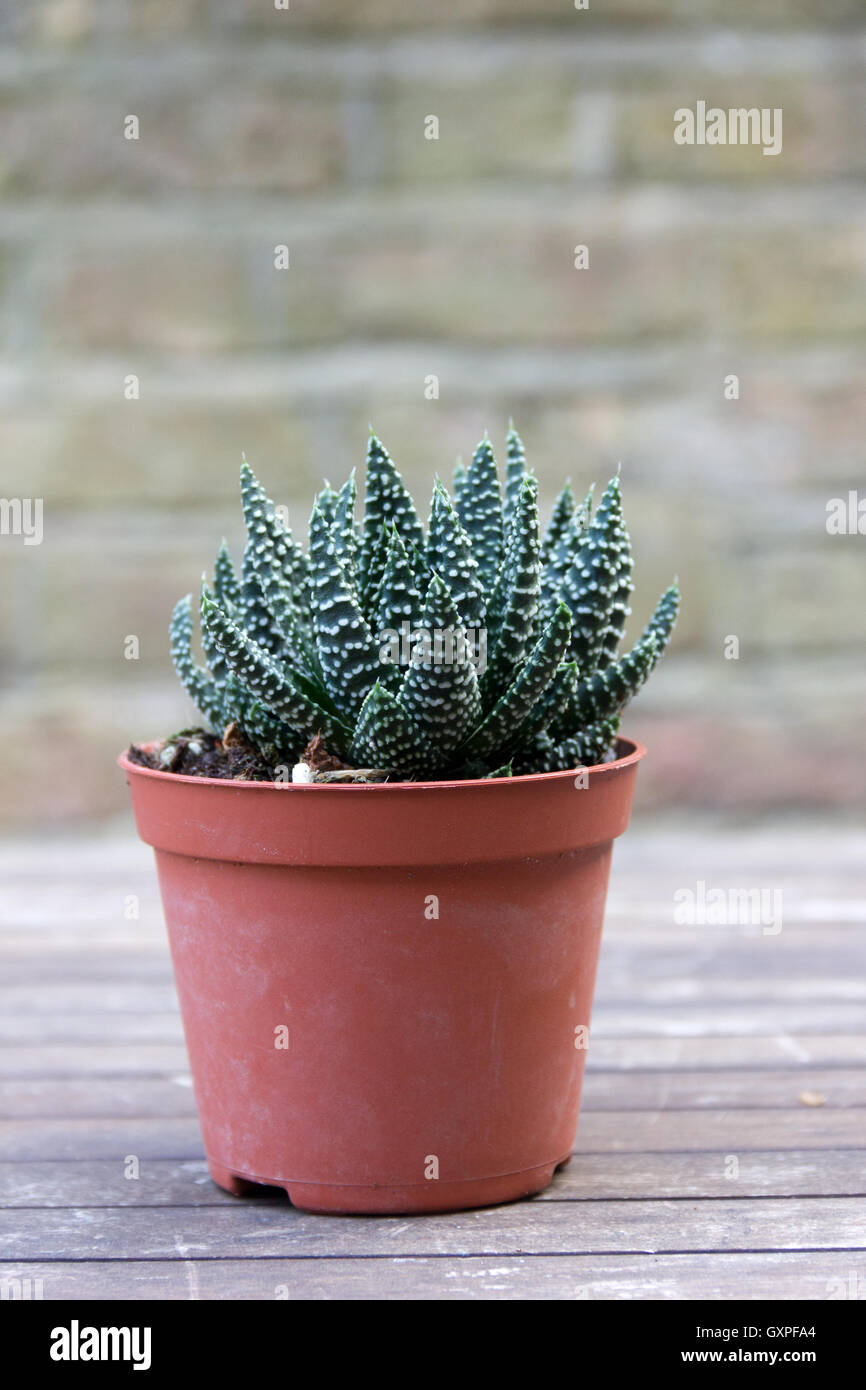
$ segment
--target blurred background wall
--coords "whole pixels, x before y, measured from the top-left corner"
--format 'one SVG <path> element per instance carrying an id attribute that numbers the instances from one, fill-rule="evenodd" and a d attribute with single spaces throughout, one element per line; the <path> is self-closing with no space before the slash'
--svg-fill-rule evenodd
<path id="1" fill-rule="evenodd" d="M 635 627 L 676 570 L 686 597 L 674 648 L 624 723 L 651 747 L 643 807 L 723 808 L 736 817 L 785 807 L 808 811 L 862 805 L 866 537 L 827 534 L 826 502 L 864 485 L 866 276 L 864 8 L 852 0 L 594 0 L 581 12 L 568 0 L 460 0 L 434 5 L 395 0 L 292 0 L 287 12 L 264 0 L 7 0 L 0 7 L 0 374 L 3 497 L 44 498 L 43 544 L 0 535 L 0 642 L 2 649 L 0 816 L 9 825 L 109 814 L 125 807 L 125 789 L 112 757 L 127 741 L 169 733 L 190 717 L 168 663 L 166 625 L 173 600 L 196 586 L 223 533 L 239 548 L 237 469 L 241 450 L 302 529 L 320 478 L 338 482 L 362 459 L 370 420 L 421 499 L 488 428 L 498 443 L 513 414 L 549 504 L 563 476 L 603 483 L 620 461 L 636 556 Z M 767 158 L 758 147 L 686 147 L 673 143 L 673 111 L 696 104 L 783 108 L 783 153 Z M 589 268 L 575 269 L 575 245 L 588 247 Z M 278 245 L 289 247 L 289 269 L 274 268 Z M 724 398 L 728 375 L 739 377 L 739 399 Z M 138 117 L 138 140 L 123 137 L 127 116 Z M 138 660 L 123 655 L 129 635 L 139 638 Z M 439 399 L 424 397 L 427 377 L 438 377 Z M 725 659 L 728 637 L 739 638 L 739 659 Z M 139 399 L 124 396 L 128 376 L 138 377 Z"/>

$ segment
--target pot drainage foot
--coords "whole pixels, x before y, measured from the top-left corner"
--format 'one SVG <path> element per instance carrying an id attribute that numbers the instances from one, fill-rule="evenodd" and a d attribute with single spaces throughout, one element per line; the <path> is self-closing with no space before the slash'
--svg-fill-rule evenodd
<path id="1" fill-rule="evenodd" d="M 548 1186 L 558 1165 L 551 1163 L 518 1172 L 496 1177 L 449 1182 L 435 1181 L 390 1187 L 292 1183 L 286 1186 L 292 1205 L 308 1212 L 323 1214 L 401 1214 L 447 1212 L 498 1205 L 534 1195 Z"/>
<path id="2" fill-rule="evenodd" d="M 245 1177 L 239 1176 L 223 1166 L 208 1160 L 209 1175 L 216 1184 L 236 1197 L 250 1196 L 277 1195 L 279 1188 L 272 1184 L 257 1182 Z"/>
<path id="3" fill-rule="evenodd" d="M 447 1212 L 502 1204 L 531 1196 L 545 1189 L 550 1183 L 556 1170 L 567 1165 L 572 1158 L 569 1154 L 564 1159 L 513 1173 L 492 1177 L 449 1182 L 429 1181 L 420 1184 L 378 1185 L 323 1184 L 276 1180 L 255 1181 L 213 1161 L 208 1161 L 210 1176 L 215 1183 L 235 1196 L 258 1196 L 283 1190 L 293 1206 L 311 1213 L 328 1214 L 401 1214 Z"/>

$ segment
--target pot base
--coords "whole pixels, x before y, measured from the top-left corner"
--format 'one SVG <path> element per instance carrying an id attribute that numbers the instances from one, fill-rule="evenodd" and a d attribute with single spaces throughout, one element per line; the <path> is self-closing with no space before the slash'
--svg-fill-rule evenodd
<path id="1" fill-rule="evenodd" d="M 356 1186 L 341 1184 L 320 1184 L 261 1178 L 235 1172 L 208 1158 L 209 1173 L 215 1183 L 235 1196 L 254 1195 L 256 1187 L 264 1186 L 284 1188 L 293 1206 L 310 1213 L 327 1214 L 404 1214 L 454 1211 L 501 1204 L 534 1195 L 547 1187 L 558 1169 L 566 1166 L 572 1160 L 570 1153 L 562 1159 L 518 1172 L 487 1178 L 448 1182 L 434 1181 L 398 1186 Z"/>

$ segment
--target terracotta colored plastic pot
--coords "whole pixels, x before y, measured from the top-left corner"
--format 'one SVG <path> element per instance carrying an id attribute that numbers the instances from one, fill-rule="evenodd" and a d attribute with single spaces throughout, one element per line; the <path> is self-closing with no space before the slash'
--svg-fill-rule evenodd
<path id="1" fill-rule="evenodd" d="M 140 835 L 154 847 L 204 1142 L 212 1178 L 236 1194 L 255 1182 L 282 1186 L 296 1206 L 319 1212 L 419 1212 L 482 1206 L 538 1192 L 570 1156 L 575 1136 L 612 843 L 627 827 L 641 746 L 620 739 L 618 761 L 587 770 L 497 780 L 434 784 L 286 785 L 201 779 L 143 769 L 123 758 Z"/>

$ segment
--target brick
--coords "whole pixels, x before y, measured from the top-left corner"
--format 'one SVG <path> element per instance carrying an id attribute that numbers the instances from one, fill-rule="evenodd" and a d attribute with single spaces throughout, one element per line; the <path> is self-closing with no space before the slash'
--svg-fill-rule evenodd
<path id="1" fill-rule="evenodd" d="M 378 34 L 401 31 L 536 28 L 542 24 L 565 32 L 579 25 L 588 32 L 598 27 L 722 26 L 783 28 L 816 24 L 822 28 L 853 25 L 863 20 L 859 0 L 724 0 L 606 0 L 603 8 L 596 3 L 587 12 L 576 12 L 568 0 L 537 0 L 528 8 L 524 0 L 463 0 L 447 6 L 406 5 L 399 0 L 368 0 L 361 6 L 350 0 L 292 0 L 289 12 L 275 11 L 271 0 L 135 0 L 135 4 L 121 6 L 98 0 L 32 0 L 25 6 L 6 0 L 0 6 L 0 36 L 54 46 L 96 39 L 135 38 L 158 41 L 184 34 L 212 36 L 244 32 L 276 38 L 306 32 Z"/>
<path id="2" fill-rule="evenodd" d="M 55 674 L 70 670 L 109 671 L 117 681 L 131 682 L 165 672 L 168 659 L 167 627 L 172 606 L 181 595 L 198 590 L 202 570 L 210 568 L 222 533 L 238 546 L 241 529 L 236 508 L 180 516 L 114 511 L 87 515 L 54 511 L 48 503 L 44 513 L 44 539 L 39 547 L 26 547 L 5 537 L 0 545 L 0 573 L 4 598 L 0 612 L 0 640 L 8 670 L 44 670 Z M 127 634 L 139 637 L 140 660 L 126 661 L 122 645 Z M 75 622 L 70 620 L 70 595 L 74 595 Z"/>
<path id="3" fill-rule="evenodd" d="M 533 179 L 615 174 L 646 178 L 791 180 L 809 174 L 849 174 L 863 169 L 864 100 L 855 46 L 831 34 L 819 39 L 763 37 L 756 53 L 741 38 L 726 49 L 712 48 L 686 30 L 669 37 L 612 36 L 603 31 L 557 38 L 549 34 L 398 39 L 393 45 L 305 38 L 284 45 L 261 41 L 238 57 L 227 42 L 88 53 L 73 67 L 61 57 L 23 60 L 5 70 L 0 98 L 3 145 L 2 181 L 11 192 L 78 193 L 237 189 L 294 193 L 324 188 L 335 181 L 418 182 L 519 177 Z M 782 106 L 785 145 L 781 156 L 769 160 L 753 147 L 687 147 L 673 144 L 673 111 L 700 98 L 725 106 Z M 142 126 L 138 142 L 123 139 L 123 117 L 136 113 Z M 423 117 L 432 113 L 440 117 L 440 140 L 423 140 Z"/>
<path id="4" fill-rule="evenodd" d="M 12 830 L 36 825 L 51 830 L 98 817 L 121 817 L 131 826 L 126 780 L 115 764 L 117 754 L 131 742 L 165 736 L 197 719 L 193 708 L 177 683 L 144 681 L 113 685 L 90 678 L 34 684 L 22 682 L 0 694 L 0 716 L 12 734 L 4 778 L 0 784 L 0 825 Z"/>
<path id="5" fill-rule="evenodd" d="M 218 189 L 299 192 L 321 187 L 344 172 L 344 122 L 339 102 L 328 101 L 325 83 L 315 96 L 295 95 L 280 78 L 260 80 L 252 90 L 243 88 L 243 71 L 233 64 L 200 62 L 191 54 L 192 71 L 185 82 L 180 66 L 162 74 L 158 63 L 94 68 L 88 85 L 71 83 L 69 71 L 61 66 L 0 92 L 0 124 L 4 143 L 0 182 L 7 193 L 46 193 L 68 195 L 163 192 Z M 124 120 L 129 113 L 139 118 L 139 139 L 124 139 Z"/>
<path id="6" fill-rule="evenodd" d="M 861 805 L 866 751 L 850 737 L 850 712 L 862 699 L 862 671 L 852 653 L 829 656 L 806 666 L 796 658 L 755 654 L 750 660 L 709 664 L 704 657 L 668 655 L 626 715 L 623 728 L 650 748 L 652 774 L 638 779 L 636 811 L 687 805 L 716 814 L 748 815 L 772 812 L 810 818 L 830 808 L 853 810 Z"/>
<path id="7" fill-rule="evenodd" d="M 797 342 L 812 335 L 844 339 L 861 334 L 866 324 L 866 254 L 862 225 L 850 225 L 803 227 L 796 234 L 779 229 L 776 233 L 756 232 L 726 247 L 724 310 L 720 326 L 730 326 L 747 338 L 766 337 Z"/>
<path id="8" fill-rule="evenodd" d="M 495 27 L 534 27 L 544 24 L 565 29 L 579 23 L 585 26 L 625 24 L 658 25 L 702 24 L 791 26 L 812 20 L 822 25 L 855 23 L 863 17 L 856 0 L 779 0 L 604 0 L 603 10 L 597 0 L 587 12 L 576 13 L 569 0 L 535 0 L 530 8 L 523 0 L 465 0 L 441 6 L 407 5 L 399 0 L 368 0 L 361 6 L 350 0 L 292 0 L 289 12 L 275 14 L 264 0 L 214 0 L 200 20 L 195 0 L 183 0 L 181 7 L 191 22 L 211 23 L 214 28 L 241 27 L 273 34 L 285 31 L 289 24 L 300 29 L 379 33 L 390 30 Z M 152 32 L 175 22 L 169 15 L 172 0 L 150 0 L 141 7 L 145 14 L 129 21 Z"/>
<path id="9" fill-rule="evenodd" d="M 276 400 L 254 406 L 227 405 L 219 396 L 219 383 L 215 380 L 212 400 L 199 405 L 174 403 L 154 396 L 152 384 L 146 378 L 144 398 L 135 403 L 122 400 L 115 386 L 111 398 L 97 405 L 54 406 L 48 415 L 43 407 L 18 408 L 5 415 L 4 436 L 11 461 L 4 484 L 11 494 L 49 497 L 52 506 L 82 505 L 104 509 L 120 503 L 160 507 L 234 505 L 238 497 L 238 465 L 243 452 L 268 485 L 283 485 L 289 470 L 296 496 L 306 505 L 321 482 L 313 470 L 313 437 L 309 424 Z"/>
<path id="10" fill-rule="evenodd" d="M 491 80 L 466 78 L 445 84 L 438 77 L 422 84 L 395 84 L 391 96 L 382 100 L 383 153 L 380 164 L 387 179 L 423 184 L 473 178 L 520 177 L 533 179 L 570 176 L 575 164 L 574 80 L 566 74 L 551 71 L 547 65 L 521 66 L 515 61 L 510 71 Z M 439 139 L 425 138 L 425 119 L 432 114 L 439 120 Z"/>
<path id="11" fill-rule="evenodd" d="M 738 200 L 715 189 L 700 201 L 670 186 L 610 201 L 598 193 L 577 208 L 554 201 L 540 220 L 533 198 L 476 197 L 465 203 L 458 223 L 440 198 L 340 201 L 291 222 L 270 212 L 264 225 L 212 234 L 202 247 L 157 221 L 134 229 L 125 215 L 108 219 L 86 245 L 72 226 L 43 274 L 51 287 L 43 296 L 47 336 L 69 348 L 197 351 L 323 345 L 340 341 L 456 339 L 468 345 L 599 345 L 688 335 L 782 341 L 810 334 L 827 341 L 861 331 L 866 320 L 866 282 L 862 268 L 866 207 L 857 193 L 828 204 L 805 191 L 773 197 L 764 189 L 745 222 Z M 290 246 L 291 270 L 273 269 L 273 247 L 281 234 Z M 572 249 L 579 242 L 589 246 L 590 269 L 574 270 Z"/>
<path id="12" fill-rule="evenodd" d="M 442 213 L 432 209 L 427 217 L 390 220 L 370 237 L 354 236 L 336 216 L 330 236 L 299 231 L 291 239 L 292 270 L 273 271 L 272 242 L 233 251 L 182 245 L 152 249 L 127 243 L 108 249 L 78 250 L 56 260 L 57 289 L 46 305 L 46 333 L 63 346 L 99 350 L 219 351 L 334 342 L 347 337 L 363 342 L 378 338 L 459 338 L 466 342 L 497 344 L 520 337 L 527 343 L 615 341 L 651 332 L 666 335 L 699 330 L 704 312 L 700 271 L 707 249 L 682 233 L 626 244 L 587 218 L 578 226 L 511 226 L 494 231 L 488 219 L 447 230 Z M 577 235 L 591 244 L 592 271 L 576 273 L 571 264 Z"/>
<path id="13" fill-rule="evenodd" d="M 188 242 L 150 248 L 118 241 L 113 248 L 72 251 L 67 265 L 57 260 L 55 293 L 46 297 L 45 328 L 51 339 L 67 347 L 78 347 L 94 351 L 154 349 L 172 352 L 223 352 L 230 348 L 246 350 L 334 341 L 344 326 L 340 311 L 341 289 L 321 259 L 283 271 L 274 268 L 274 246 L 284 243 L 262 237 L 255 246 L 192 245 Z M 293 243 L 289 256 L 295 261 L 302 260 L 302 249 Z M 123 375 L 140 365 L 131 357 Z"/>

